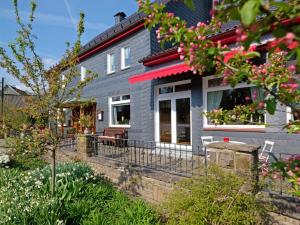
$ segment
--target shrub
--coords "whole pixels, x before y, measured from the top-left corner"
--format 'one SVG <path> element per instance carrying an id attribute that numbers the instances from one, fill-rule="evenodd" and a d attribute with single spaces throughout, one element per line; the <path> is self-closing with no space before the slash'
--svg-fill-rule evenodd
<path id="1" fill-rule="evenodd" d="M 45 165 L 45 161 L 41 158 L 43 151 L 41 144 L 36 141 L 31 134 L 27 134 L 24 138 L 16 137 L 12 137 L 8 138 L 6 142 L 9 148 L 9 153 L 13 161 L 13 166 L 23 170 L 26 170 L 39 168 Z"/>
<path id="2" fill-rule="evenodd" d="M 232 174 L 226 173 L 217 168 L 211 168 L 208 176 L 196 177 L 182 181 L 178 184 L 168 200 L 163 206 L 163 211 L 164 215 L 167 219 L 167 224 L 192 225 L 205 225 L 218 224 L 222 225 L 227 224 L 264 224 L 267 218 L 264 208 L 256 201 L 255 196 L 250 193 L 246 193 L 242 191 L 245 183 L 245 180 Z"/>
<path id="3" fill-rule="evenodd" d="M 13 225 L 18 224 L 36 224 L 40 225 L 47 224 L 68 224 L 72 225 L 81 224 L 142 224 L 140 225 L 157 224 L 158 220 L 152 209 L 143 202 L 130 200 L 127 196 L 117 190 L 108 182 L 94 175 L 90 167 L 84 164 L 70 163 L 68 164 L 59 164 L 57 167 L 57 189 L 56 196 L 52 197 L 50 189 L 50 179 L 51 170 L 49 166 L 29 172 L 24 172 L 14 169 L 0 171 L 0 213 L 1 217 L 0 224 L 9 224 Z"/>

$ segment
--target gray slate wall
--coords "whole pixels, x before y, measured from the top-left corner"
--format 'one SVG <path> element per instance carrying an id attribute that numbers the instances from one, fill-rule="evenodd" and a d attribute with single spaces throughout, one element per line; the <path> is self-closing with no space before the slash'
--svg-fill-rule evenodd
<path id="1" fill-rule="evenodd" d="M 145 70 L 144 66 L 138 62 L 138 60 L 150 54 L 150 36 L 148 30 L 144 29 L 127 38 L 102 51 L 82 62 L 79 66 L 84 66 L 90 70 L 98 73 L 98 77 L 94 80 L 83 90 L 82 97 L 91 97 L 96 99 L 97 103 L 97 109 L 104 111 L 104 121 L 97 121 L 97 131 L 103 131 L 103 129 L 109 125 L 109 103 L 108 105 L 109 97 L 131 93 L 131 127 L 128 131 L 129 138 L 132 139 L 142 139 L 140 138 L 148 139 L 149 135 L 149 131 L 141 128 L 146 127 L 153 126 L 149 120 L 146 109 L 148 104 L 150 104 L 150 100 L 148 97 L 151 89 L 150 84 L 146 82 L 139 85 L 131 86 L 128 81 L 128 78 L 134 75 L 141 73 Z M 131 46 L 131 65 L 129 69 L 121 70 L 121 47 Z M 116 72 L 107 76 L 106 70 L 107 64 L 107 54 L 114 52 L 115 56 L 116 64 Z M 148 119 L 142 119 L 145 115 Z"/>
<path id="2" fill-rule="evenodd" d="M 188 26 L 196 25 L 199 21 L 203 22 L 207 22 L 210 18 L 211 17 L 209 13 L 212 7 L 212 1 L 210 0 L 194 0 L 195 7 L 194 11 L 186 6 L 183 2 L 184 1 L 173 1 L 167 4 L 167 8 L 168 12 L 171 12 L 178 16 L 182 19 L 186 21 Z M 151 49 L 152 53 L 156 53 L 161 51 L 162 50 L 160 44 L 157 42 L 155 30 L 153 29 L 151 32 Z M 170 43 L 165 45 L 164 49 L 167 49 L 173 46 Z"/>

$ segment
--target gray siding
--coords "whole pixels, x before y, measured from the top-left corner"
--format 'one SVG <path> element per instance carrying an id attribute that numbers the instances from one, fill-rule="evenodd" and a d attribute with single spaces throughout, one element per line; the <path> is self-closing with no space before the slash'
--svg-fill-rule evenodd
<path id="1" fill-rule="evenodd" d="M 153 126 L 149 120 L 147 114 L 147 104 L 150 104 L 150 99 L 148 96 L 151 91 L 150 83 L 145 83 L 138 85 L 131 86 L 128 81 L 128 78 L 134 75 L 141 73 L 145 70 L 143 65 L 138 62 L 138 60 L 150 54 L 150 37 L 149 33 L 145 28 L 133 35 L 94 55 L 81 63 L 78 67 L 83 66 L 99 74 L 98 77 L 89 84 L 82 92 L 82 97 L 87 97 L 94 98 L 97 103 L 97 109 L 104 111 L 104 121 L 97 121 L 96 126 L 98 132 L 109 126 L 109 103 L 108 105 L 109 97 L 131 93 L 131 128 L 128 129 L 128 135 L 130 139 L 139 139 L 148 137 L 146 130 L 142 129 L 142 127 L 146 127 Z M 131 63 L 130 68 L 121 71 L 121 48 L 128 46 L 131 48 Z M 116 58 L 116 72 L 108 76 L 106 71 L 107 65 L 107 54 L 114 53 Z M 147 119 L 142 118 L 145 115 Z M 140 113 L 144 111 L 144 115 Z"/>
<path id="2" fill-rule="evenodd" d="M 206 22 L 211 19 L 210 18 L 210 14 L 209 13 L 212 7 L 212 1 L 210 0 L 194 0 L 195 5 L 195 9 L 193 10 L 187 7 L 183 2 L 184 1 L 171 1 L 171 2 L 167 4 L 167 11 L 173 13 L 177 16 L 186 21 L 188 26 L 196 25 L 199 22 Z M 157 41 L 156 36 L 154 28 L 151 32 L 151 49 L 152 53 L 156 53 L 162 51 L 161 46 Z M 164 49 L 168 49 L 168 48 L 172 47 L 172 43 L 167 43 L 164 47 Z"/>

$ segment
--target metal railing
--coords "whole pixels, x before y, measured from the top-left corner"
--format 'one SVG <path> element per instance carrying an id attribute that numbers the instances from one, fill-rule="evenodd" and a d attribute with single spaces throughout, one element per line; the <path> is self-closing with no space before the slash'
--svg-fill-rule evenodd
<path id="1" fill-rule="evenodd" d="M 77 140 L 76 138 L 66 137 L 61 139 L 59 147 L 70 151 L 77 151 Z"/>
<path id="2" fill-rule="evenodd" d="M 90 143 L 96 157 L 106 158 L 127 164 L 133 166 L 154 170 L 161 171 L 169 173 L 188 177 L 196 174 L 205 173 L 207 166 L 207 158 L 206 149 L 201 146 L 196 146 L 179 144 L 161 143 L 157 142 L 122 139 L 116 139 L 113 141 L 99 141 L 98 136 L 93 136 L 92 140 Z"/>
<path id="3" fill-rule="evenodd" d="M 265 190 L 269 192 L 273 192 L 278 194 L 283 195 L 293 196 L 292 192 L 292 186 L 290 182 L 286 179 L 280 175 L 275 179 L 269 176 L 265 177 L 261 176 L 261 180 L 265 183 L 262 184 L 265 186 Z M 269 153 L 269 158 L 268 162 L 264 163 L 267 168 L 270 168 L 272 163 L 276 161 L 285 161 L 289 159 L 292 155 L 293 156 L 297 154 L 287 153 Z"/>

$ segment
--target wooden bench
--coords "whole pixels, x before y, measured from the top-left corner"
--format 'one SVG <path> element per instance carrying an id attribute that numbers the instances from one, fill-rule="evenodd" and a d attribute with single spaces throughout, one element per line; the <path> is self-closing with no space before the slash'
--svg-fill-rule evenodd
<path id="1" fill-rule="evenodd" d="M 100 142 L 104 143 L 105 141 L 110 142 L 115 145 L 118 139 L 123 139 L 125 138 L 126 130 L 125 128 L 121 128 L 109 127 L 110 128 L 105 128 L 103 132 L 102 133 L 101 131 L 102 135 L 98 136 L 99 143 Z"/>

